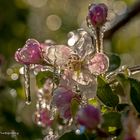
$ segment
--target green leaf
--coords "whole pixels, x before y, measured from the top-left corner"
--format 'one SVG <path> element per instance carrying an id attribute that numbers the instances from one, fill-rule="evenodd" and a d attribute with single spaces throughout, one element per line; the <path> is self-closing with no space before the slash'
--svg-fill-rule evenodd
<path id="1" fill-rule="evenodd" d="M 85 134 L 80 135 L 76 135 L 75 132 L 70 132 L 66 133 L 57 140 L 88 140 Z"/>
<path id="2" fill-rule="evenodd" d="M 117 95 L 114 94 L 111 88 L 107 82 L 103 79 L 100 77 L 98 77 L 97 80 L 98 84 L 97 89 L 97 96 L 105 105 L 110 107 L 114 107 L 119 103 L 119 99 Z"/>
<path id="3" fill-rule="evenodd" d="M 113 55 L 109 55 L 109 67 L 108 72 L 110 72 L 116 70 L 118 67 L 119 69 L 120 63 L 121 65 L 121 60 L 119 56 L 115 54 L 111 54 Z"/>
<path id="4" fill-rule="evenodd" d="M 119 85 L 118 90 L 118 91 L 117 91 L 119 95 L 120 95 L 124 96 L 129 95 L 130 91 L 130 82 L 128 78 L 123 74 L 118 74 L 116 77 L 117 81 L 119 82 L 118 87 Z M 120 89 L 121 90 L 119 90 L 119 89 Z M 120 93 L 119 94 L 119 92 L 120 92 Z"/>
<path id="5" fill-rule="evenodd" d="M 102 126 L 103 129 L 107 132 L 114 135 L 115 133 L 115 136 L 117 132 L 118 133 L 122 128 L 121 118 L 121 114 L 117 112 L 107 112 L 109 113 L 105 113 L 103 116 L 103 121 L 104 119 Z"/>
<path id="6" fill-rule="evenodd" d="M 89 104 L 96 107 L 98 106 L 98 102 L 96 98 L 92 98 L 88 99 L 88 104 Z"/>
<path id="7" fill-rule="evenodd" d="M 75 116 L 77 112 L 79 107 L 79 103 L 77 99 L 73 98 L 71 102 L 71 111 L 73 118 Z"/>
<path id="8" fill-rule="evenodd" d="M 129 78 L 130 80 L 130 86 L 131 84 L 130 93 L 130 97 L 133 104 L 137 111 L 140 113 L 140 82 L 139 81 L 135 79 Z"/>
<path id="9" fill-rule="evenodd" d="M 114 91 L 114 93 L 123 97 L 125 96 L 124 89 L 120 83 L 119 83 L 113 87 Z"/>
<path id="10" fill-rule="evenodd" d="M 42 87 L 45 82 L 47 78 L 54 79 L 54 82 L 58 85 L 59 84 L 59 80 L 57 75 L 50 71 L 45 71 L 43 72 L 39 72 L 36 77 L 37 84 L 39 88 Z"/>

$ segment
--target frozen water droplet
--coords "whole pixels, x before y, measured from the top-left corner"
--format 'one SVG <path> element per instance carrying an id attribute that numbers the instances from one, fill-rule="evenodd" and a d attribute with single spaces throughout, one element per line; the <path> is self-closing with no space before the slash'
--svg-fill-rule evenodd
<path id="1" fill-rule="evenodd" d="M 26 100 L 26 104 L 28 104 L 28 106 L 31 102 L 30 88 L 30 73 L 29 75 L 30 70 L 29 72 L 30 68 L 29 65 L 24 65 L 24 76 L 25 82 L 24 80 L 25 84 L 24 82 L 25 86 L 25 92 Z"/>
<path id="2" fill-rule="evenodd" d="M 75 131 L 76 135 L 80 135 L 80 130 L 78 129 Z"/>
<path id="3" fill-rule="evenodd" d="M 80 128 L 75 131 L 76 135 L 80 135 L 84 133 L 85 131 L 85 126 L 82 126 L 81 124 Z"/>
<path id="4" fill-rule="evenodd" d="M 28 105 L 32 104 L 31 103 L 31 101 L 26 101 L 25 103 Z"/>
<path id="5" fill-rule="evenodd" d="M 24 74 L 24 67 L 21 67 L 19 70 L 20 75 L 21 74 Z"/>
<path id="6" fill-rule="evenodd" d="M 26 104 L 29 105 L 31 104 L 31 101 L 26 101 Z"/>

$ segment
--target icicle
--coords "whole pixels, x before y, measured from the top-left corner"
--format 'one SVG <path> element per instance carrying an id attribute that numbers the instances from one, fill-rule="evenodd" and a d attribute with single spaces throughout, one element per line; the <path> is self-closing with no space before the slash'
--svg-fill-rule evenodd
<path id="1" fill-rule="evenodd" d="M 28 104 L 28 106 L 31 102 L 30 88 L 30 76 L 29 71 L 30 73 L 30 69 L 29 65 L 24 65 L 24 72 L 25 86 L 25 92 L 26 100 L 26 104 Z"/>

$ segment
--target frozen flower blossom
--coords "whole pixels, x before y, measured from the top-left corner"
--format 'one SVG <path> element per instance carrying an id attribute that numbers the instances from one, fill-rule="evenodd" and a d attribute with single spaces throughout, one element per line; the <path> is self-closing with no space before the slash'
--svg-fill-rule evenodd
<path id="1" fill-rule="evenodd" d="M 30 64 L 37 64 L 41 63 L 42 59 L 41 49 L 40 48 L 40 44 L 37 40 L 33 39 L 29 39 L 25 42 L 27 43 L 23 46 L 23 48 L 18 49 L 15 54 L 15 60 L 20 63 L 23 64 L 29 65 Z"/>
<path id="2" fill-rule="evenodd" d="M 54 64 L 54 62 L 57 66 L 61 67 L 64 67 L 68 60 L 71 54 L 71 50 L 68 46 L 64 45 L 53 45 L 48 49 L 48 53 L 47 56 L 51 63 Z"/>
<path id="3" fill-rule="evenodd" d="M 93 57 L 93 59 L 92 57 L 90 61 L 89 59 L 88 69 L 89 67 L 90 72 L 96 75 L 99 75 L 104 73 L 108 70 L 109 64 L 109 60 L 107 56 L 105 54 L 101 53 L 96 53 Z"/>
<path id="4" fill-rule="evenodd" d="M 102 3 L 98 4 L 95 4 L 91 5 L 90 9 L 89 10 L 88 18 L 89 18 L 91 23 L 95 28 L 98 27 L 102 26 L 106 21 L 107 19 L 108 9 L 106 5 Z"/>

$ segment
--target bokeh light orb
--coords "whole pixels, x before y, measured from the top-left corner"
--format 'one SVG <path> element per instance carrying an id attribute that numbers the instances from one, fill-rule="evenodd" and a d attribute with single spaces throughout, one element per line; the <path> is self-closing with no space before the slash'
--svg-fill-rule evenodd
<path id="1" fill-rule="evenodd" d="M 48 28 L 52 31 L 56 31 L 57 30 L 61 27 L 62 23 L 61 18 L 57 15 L 49 15 L 46 19 L 46 24 Z"/>

